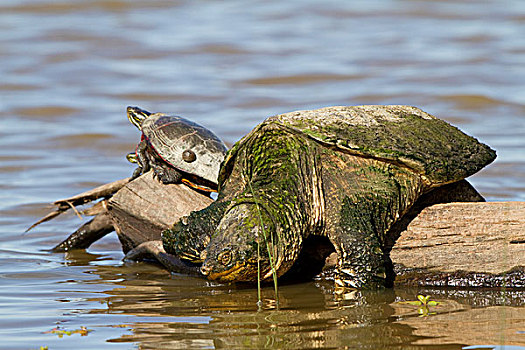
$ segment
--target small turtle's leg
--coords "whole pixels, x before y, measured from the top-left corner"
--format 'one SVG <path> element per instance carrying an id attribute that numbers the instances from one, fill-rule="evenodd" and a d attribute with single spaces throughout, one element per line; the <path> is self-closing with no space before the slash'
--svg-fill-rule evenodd
<path id="1" fill-rule="evenodd" d="M 137 163 L 138 163 L 136 152 L 131 152 L 126 155 L 126 160 L 127 158 L 128 162 L 136 164 Z"/>
<path id="2" fill-rule="evenodd" d="M 138 160 L 137 153 L 135 152 L 133 152 L 126 155 L 126 159 L 131 163 L 139 164 L 139 165 L 134 171 L 131 177 L 131 180 L 133 180 L 139 177 L 143 172 L 142 166 L 140 164 Z"/>
<path id="3" fill-rule="evenodd" d="M 141 175 L 142 175 L 143 171 L 143 168 L 139 166 L 139 167 L 136 168 L 133 173 L 130 179 L 133 180 L 137 178 Z"/>
<path id="4" fill-rule="evenodd" d="M 138 165 L 139 163 L 139 168 L 141 172 L 141 174 L 146 173 L 150 168 L 150 159 L 147 152 L 148 146 L 146 141 L 142 140 L 137 146 L 136 153 L 136 158 Z"/>
<path id="5" fill-rule="evenodd" d="M 180 183 L 182 178 L 182 174 L 178 171 L 164 162 L 161 162 L 156 164 L 152 164 L 153 171 L 160 181 L 164 184 L 171 184 Z"/>
<path id="6" fill-rule="evenodd" d="M 76 249 L 86 249 L 93 243 L 114 230 L 113 224 L 107 211 L 96 216 L 91 220 L 83 225 L 67 238 L 52 249 L 53 252 L 64 252 Z"/>
<path id="7" fill-rule="evenodd" d="M 167 253 L 164 249 L 162 241 L 151 241 L 145 242 L 128 252 L 124 258 L 124 260 L 140 260 L 149 257 L 153 257 L 168 270 L 171 272 L 188 274 L 193 275 L 200 275 L 200 266 L 187 262 Z"/>

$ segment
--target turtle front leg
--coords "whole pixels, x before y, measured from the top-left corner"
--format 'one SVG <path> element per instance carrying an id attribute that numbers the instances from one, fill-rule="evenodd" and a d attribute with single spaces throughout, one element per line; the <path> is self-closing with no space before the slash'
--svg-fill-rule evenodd
<path id="1" fill-rule="evenodd" d="M 180 182 L 182 178 L 182 174 L 178 171 L 169 165 L 160 161 L 159 163 L 152 164 L 152 168 L 156 177 L 164 184 L 175 184 Z"/>
<path id="2" fill-rule="evenodd" d="M 369 289 L 391 287 L 395 277 L 392 264 L 389 257 L 385 252 L 380 234 L 384 231 L 388 221 L 389 205 L 381 206 L 376 203 L 377 197 L 372 200 L 365 198 L 356 198 L 352 200 L 346 197 L 341 204 L 338 220 L 334 222 L 332 228 L 328 231 L 329 238 L 334 246 L 338 256 L 335 272 L 335 281 L 338 286 L 361 289 Z"/>
<path id="3" fill-rule="evenodd" d="M 182 218 L 170 228 L 162 232 L 162 238 L 166 252 L 186 261 L 201 264 L 204 258 L 204 253 L 219 223 L 230 203 L 229 201 L 222 202 L 216 201 L 209 206 L 199 211 L 192 212 L 187 216 Z"/>
<path id="4" fill-rule="evenodd" d="M 165 252 L 162 241 L 158 240 L 159 241 L 152 241 L 144 242 L 127 253 L 123 260 L 130 260 L 135 261 L 150 257 L 154 258 L 168 270 L 171 272 L 193 275 L 200 275 L 200 266 L 180 259 L 173 255 Z"/>
<path id="5" fill-rule="evenodd" d="M 137 163 L 139 167 L 135 169 L 132 175 L 131 180 L 138 178 L 141 175 L 149 171 L 150 167 L 150 162 L 149 157 L 147 153 L 147 144 L 143 139 L 137 146 L 136 150 L 135 155 L 131 153 L 126 156 L 127 160 L 133 163 Z"/>
<path id="6" fill-rule="evenodd" d="M 364 232 L 352 231 L 347 227 L 341 227 L 339 232 L 331 240 L 337 252 L 337 261 L 334 272 L 335 282 L 338 287 L 357 289 L 378 289 L 393 286 L 394 274 L 391 261 L 383 252 L 379 240 L 374 233 L 368 234 L 362 234 Z"/>

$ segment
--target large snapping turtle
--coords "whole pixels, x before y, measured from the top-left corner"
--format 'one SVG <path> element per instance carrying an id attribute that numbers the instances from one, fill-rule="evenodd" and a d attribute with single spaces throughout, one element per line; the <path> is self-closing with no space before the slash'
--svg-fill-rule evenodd
<path id="1" fill-rule="evenodd" d="M 495 151 L 456 128 L 414 107 L 402 106 L 359 106 L 355 107 L 334 107 L 288 113 L 268 118 L 240 141 L 230 150 L 220 170 L 218 200 L 206 208 L 191 214 L 163 233 L 163 246 L 168 255 L 202 264 L 200 271 L 209 279 L 225 282 L 266 280 L 272 277 L 272 264 L 280 277 L 287 272 L 297 259 L 307 237 L 314 235 L 328 237 L 337 254 L 335 281 L 340 286 L 358 288 L 373 288 L 391 285 L 393 276 L 387 271 L 391 264 L 385 244 L 389 230 L 411 207 L 420 196 L 439 186 L 459 181 L 475 173 L 495 159 Z M 159 250 L 149 249 L 155 256 Z"/>

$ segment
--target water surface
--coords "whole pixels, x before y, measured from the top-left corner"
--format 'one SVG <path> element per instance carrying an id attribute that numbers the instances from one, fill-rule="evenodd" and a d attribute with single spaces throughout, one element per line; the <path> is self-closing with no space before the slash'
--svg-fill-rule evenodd
<path id="1" fill-rule="evenodd" d="M 82 223 L 72 213 L 24 234 L 24 230 L 51 207 L 47 203 L 132 174 L 133 167 L 123 158 L 139 140 L 138 132 L 125 118 L 125 106 L 134 104 L 152 111 L 173 112 L 208 126 L 230 145 L 267 116 L 288 111 L 335 105 L 383 104 L 412 104 L 448 121 L 498 150 L 498 160 L 470 180 L 489 201 L 525 201 L 525 6 L 521 0 L 494 1 L 375 1 L 359 2 L 327 1 L 93 1 L 5 0 L 0 3 L 0 271 L 0 349 L 29 349 L 47 346 L 51 349 L 136 348 L 326 348 L 458 349 L 467 346 L 510 344 L 525 347 L 525 297 L 523 292 L 395 288 L 389 291 L 335 295 L 331 283 L 314 282 L 280 287 L 281 308 L 277 311 L 272 288 L 265 288 L 263 311 L 257 312 L 255 289 L 213 284 L 200 279 L 170 274 L 151 264 L 122 264 L 122 254 L 114 234 L 87 250 L 58 255 L 45 252 Z M 417 294 L 427 294 L 442 302 L 434 315 L 419 318 L 417 310 L 396 302 L 415 299 Z M 70 331 L 88 327 L 88 336 L 45 333 L 57 326 Z"/>

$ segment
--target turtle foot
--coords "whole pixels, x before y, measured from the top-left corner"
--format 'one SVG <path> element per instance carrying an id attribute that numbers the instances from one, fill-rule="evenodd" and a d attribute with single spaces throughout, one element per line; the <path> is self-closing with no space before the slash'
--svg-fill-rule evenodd
<path id="1" fill-rule="evenodd" d="M 141 167 L 137 167 L 134 171 L 130 179 L 131 180 L 133 180 L 137 178 L 141 175 L 143 174 L 143 168 Z"/>
<path id="2" fill-rule="evenodd" d="M 164 184 L 173 184 L 180 183 L 181 177 L 182 179 L 182 174 L 178 171 L 168 166 L 159 165 L 153 167 L 154 174 L 154 178 L 155 177 Z"/>

